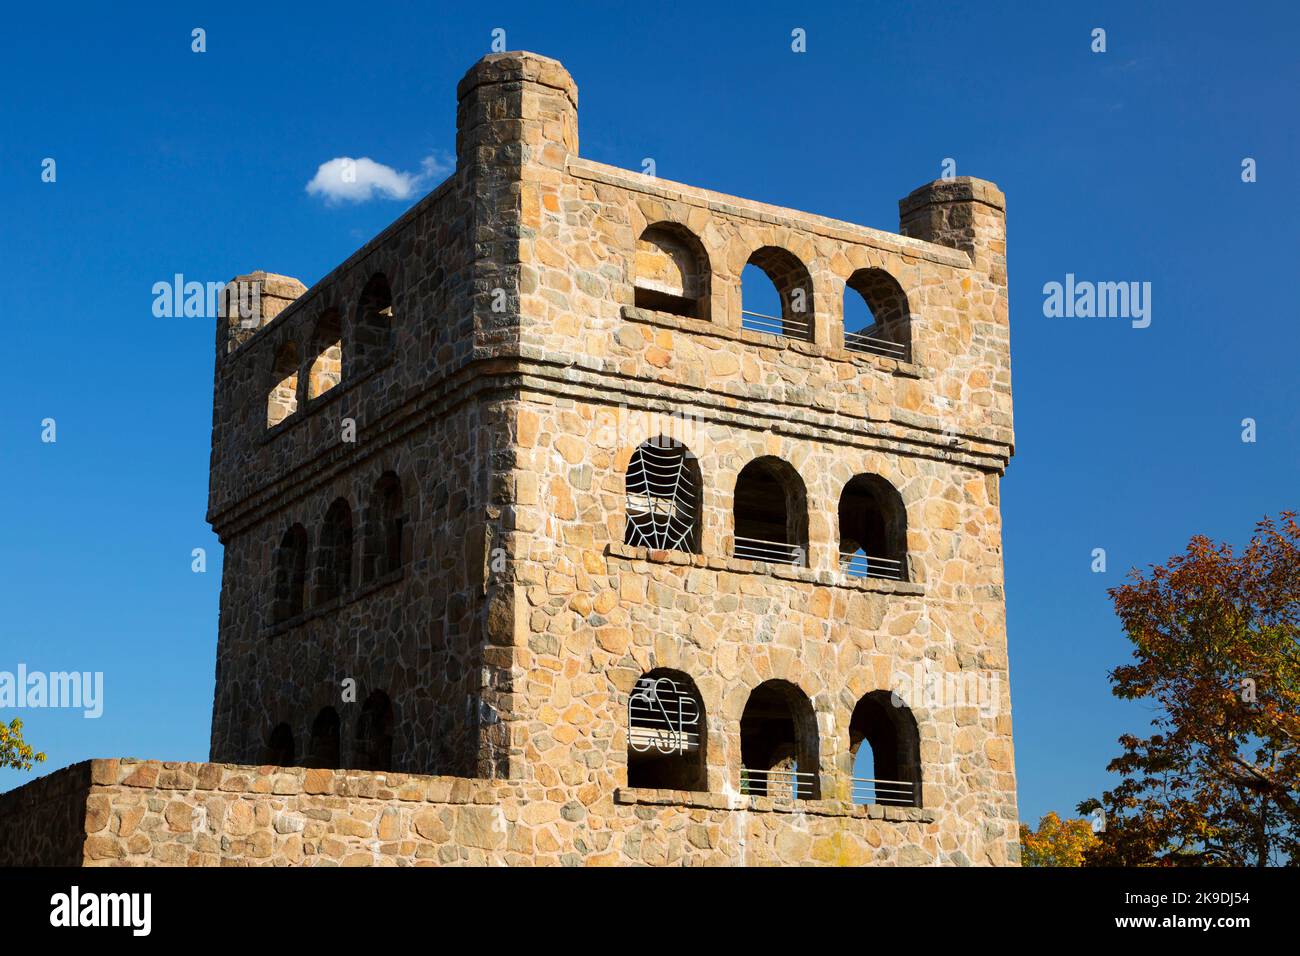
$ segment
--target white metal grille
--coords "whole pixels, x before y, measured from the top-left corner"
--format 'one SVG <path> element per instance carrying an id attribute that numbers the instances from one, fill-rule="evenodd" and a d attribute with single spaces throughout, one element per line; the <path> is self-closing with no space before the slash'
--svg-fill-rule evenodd
<path id="1" fill-rule="evenodd" d="M 772 316 L 742 309 L 742 324 L 744 328 L 765 333 L 785 336 L 807 341 L 810 337 L 810 321 L 806 319 Z"/>
<path id="2" fill-rule="evenodd" d="M 780 542 L 773 542 L 751 538 L 735 535 L 734 556 L 743 559 L 769 563 L 797 565 L 802 562 L 802 550 L 799 546 Z"/>
<path id="3" fill-rule="evenodd" d="M 905 346 L 896 342 L 883 338 L 876 334 L 880 331 L 879 325 L 874 325 L 857 332 L 844 332 L 844 339 L 845 348 L 853 351 L 876 354 L 897 359 L 905 359 L 907 350 Z"/>
<path id="4" fill-rule="evenodd" d="M 693 533 L 697 522 L 696 504 L 699 492 L 689 464 L 686 447 L 677 443 L 661 445 L 647 442 L 637 448 L 629 464 L 626 487 L 627 543 L 657 550 L 691 551 Z"/>
<path id="5" fill-rule="evenodd" d="M 852 802 L 860 804 L 894 805 L 899 806 L 915 806 L 915 787 L 912 782 L 852 777 Z"/>
<path id="6" fill-rule="evenodd" d="M 751 795 L 763 795 L 777 798 L 800 799 L 811 799 L 814 791 L 814 773 L 777 769 L 761 770 L 741 767 L 740 793 Z"/>
<path id="7" fill-rule="evenodd" d="M 840 552 L 840 569 L 849 576 L 886 579 L 891 580 L 902 580 L 902 559 L 893 559 L 866 555 L 862 550 L 852 553 Z"/>
<path id="8" fill-rule="evenodd" d="M 653 749 L 662 754 L 676 754 L 698 751 L 701 738 L 699 730 L 700 712 L 698 702 L 690 692 L 668 677 L 641 677 L 629 699 L 629 748 L 641 754 Z"/>

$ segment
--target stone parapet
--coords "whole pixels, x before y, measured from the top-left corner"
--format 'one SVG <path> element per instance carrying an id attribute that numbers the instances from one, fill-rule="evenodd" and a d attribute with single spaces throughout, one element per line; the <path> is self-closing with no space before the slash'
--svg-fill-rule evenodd
<path id="1" fill-rule="evenodd" d="M 967 863 L 1006 862 L 1002 859 L 972 860 L 944 848 L 939 837 L 939 813 L 923 809 L 856 805 L 836 800 L 794 801 L 725 794 L 619 788 L 611 792 L 559 789 L 518 781 L 226 764 L 97 759 L 71 766 L 0 796 L 0 865 L 178 866 L 683 865 L 823 865 Z M 61 807 L 59 820 L 49 814 L 51 803 Z"/>

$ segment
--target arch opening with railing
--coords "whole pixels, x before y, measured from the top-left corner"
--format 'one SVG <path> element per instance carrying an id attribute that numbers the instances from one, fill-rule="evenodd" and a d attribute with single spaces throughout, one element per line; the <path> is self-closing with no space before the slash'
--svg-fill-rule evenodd
<path id="1" fill-rule="evenodd" d="M 844 298 L 844 345 L 847 350 L 880 355 L 909 362 L 911 355 L 911 317 L 907 297 L 898 282 L 885 269 L 867 268 L 855 271 L 846 282 Z"/>
<path id="2" fill-rule="evenodd" d="M 801 478 L 792 466 L 778 458 L 765 456 L 748 463 L 738 476 L 733 499 L 734 527 L 734 557 L 775 564 L 807 566 L 807 494 Z"/>
<path id="3" fill-rule="evenodd" d="M 707 730 L 704 707 L 697 687 L 687 674 L 667 669 L 656 669 L 640 677 L 629 696 L 628 711 L 628 786 L 638 788 L 707 791 Z"/>
<path id="4" fill-rule="evenodd" d="M 900 494 L 888 481 L 878 475 L 862 474 L 854 477 L 846 484 L 841 494 L 838 511 L 839 535 L 839 564 L 842 571 L 849 576 L 908 581 L 906 509 Z"/>
<path id="5" fill-rule="evenodd" d="M 817 725 L 811 702 L 796 685 L 782 680 L 770 680 L 755 688 L 748 698 L 741 720 L 741 759 L 740 790 L 742 794 L 765 796 L 781 799 L 817 799 L 819 795 Z"/>
<path id="6" fill-rule="evenodd" d="M 766 245 L 751 255 L 741 275 L 741 328 L 807 341 L 813 341 L 813 290 L 809 271 L 798 258 L 786 250 Z"/>
<path id="7" fill-rule="evenodd" d="M 851 781 L 853 803 L 920 807 L 922 795 L 919 733 L 914 714 L 889 692 L 881 690 L 866 694 L 857 703 L 849 724 L 850 752 L 853 761 Z"/>

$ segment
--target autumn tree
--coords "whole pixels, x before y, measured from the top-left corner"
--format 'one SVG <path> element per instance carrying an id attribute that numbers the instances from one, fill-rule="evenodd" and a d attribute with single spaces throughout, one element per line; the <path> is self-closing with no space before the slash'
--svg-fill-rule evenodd
<path id="1" fill-rule="evenodd" d="M 1060 867 L 1078 867 L 1083 865 L 1085 852 L 1097 843 L 1097 839 L 1089 820 L 1076 818 L 1063 820 L 1053 811 L 1046 814 L 1040 819 L 1037 831 L 1022 823 L 1020 829 L 1022 851 L 1021 862 L 1023 866 Z"/>
<path id="2" fill-rule="evenodd" d="M 1081 813 L 1103 807 L 1106 826 L 1101 840 L 1085 854 L 1091 865 L 1300 865 L 1300 529 L 1289 511 L 1277 523 L 1265 518 L 1242 553 L 1201 536 L 1192 539 L 1186 551 L 1144 575 L 1134 569 L 1128 582 L 1108 592 L 1133 647 L 1134 662 L 1111 672 L 1112 692 L 1121 699 L 1142 701 L 1154 711 L 1150 734 L 1120 736 L 1121 753 L 1107 767 L 1123 777 L 1116 788 L 1078 806 Z"/>
<path id="3" fill-rule="evenodd" d="M 0 768 L 9 768 L 21 770 L 30 770 L 34 763 L 42 762 L 47 758 L 43 752 L 34 752 L 30 746 L 24 742 L 22 735 L 22 719 L 15 718 L 7 725 L 0 721 Z"/>

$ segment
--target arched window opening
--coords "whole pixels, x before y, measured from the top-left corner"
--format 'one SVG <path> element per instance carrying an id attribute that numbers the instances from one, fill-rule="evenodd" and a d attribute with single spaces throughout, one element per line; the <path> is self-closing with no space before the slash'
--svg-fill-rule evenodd
<path id="1" fill-rule="evenodd" d="M 686 446 L 674 440 L 660 437 L 643 443 L 635 450 L 629 462 L 626 480 L 626 511 L 625 544 L 665 551 L 699 552 L 701 515 L 702 483 L 698 461 Z"/>
<path id="2" fill-rule="evenodd" d="M 887 691 L 874 691 L 860 699 L 853 712 L 850 723 L 850 751 L 853 756 L 852 802 L 914 807 L 921 807 L 921 788 L 919 731 L 914 717 L 906 706 L 895 706 L 896 697 Z"/>
<path id="3" fill-rule="evenodd" d="M 363 580 L 370 581 L 398 572 L 402 565 L 403 538 L 405 525 L 404 503 L 400 480 L 393 471 L 384 473 L 376 483 L 371 496 L 363 560 Z"/>
<path id="4" fill-rule="evenodd" d="M 807 553 L 807 523 L 806 494 L 802 480 L 791 466 L 777 458 L 763 457 L 748 463 L 738 476 L 734 497 L 734 557 L 770 563 L 805 566 Z"/>
<path id="5" fill-rule="evenodd" d="M 295 766 L 295 748 L 292 732 L 288 724 L 283 722 L 276 725 L 270 734 L 263 752 L 262 763 L 266 765 L 285 767 Z"/>
<path id="6" fill-rule="evenodd" d="M 857 475 L 844 487 L 839 503 L 840 569 L 850 576 L 878 578 L 903 581 L 907 579 L 906 545 L 907 541 L 906 510 L 900 494 L 889 482 L 877 475 Z"/>
<path id="7" fill-rule="evenodd" d="M 272 384 L 268 394 L 267 411 L 267 427 L 271 428 L 281 423 L 297 410 L 298 394 L 299 356 L 296 344 L 292 342 L 286 342 L 280 347 L 275 357 L 272 375 Z"/>
<path id="8" fill-rule="evenodd" d="M 706 724 L 703 704 L 694 682 L 686 674 L 657 668 L 638 679 L 629 700 L 628 767 L 628 787 L 638 788 L 707 791 Z"/>
<path id="9" fill-rule="evenodd" d="M 304 766 L 315 769 L 339 769 L 339 716 L 335 708 L 327 706 L 319 712 L 312 725 L 309 756 Z"/>
<path id="10" fill-rule="evenodd" d="M 774 247 L 763 247 L 752 254 L 742 273 L 742 328 L 784 336 L 811 342 L 813 329 L 813 293 L 810 275 L 801 261 L 788 251 Z"/>
<path id="11" fill-rule="evenodd" d="M 910 311 L 906 295 L 896 280 L 882 269 L 871 268 L 857 270 L 846 282 L 844 305 L 844 346 L 850 350 L 881 355 L 906 361 L 910 359 Z"/>
<path id="12" fill-rule="evenodd" d="M 276 568 L 272 612 L 272 622 L 280 623 L 299 616 L 304 612 L 306 604 L 308 540 L 306 531 L 301 524 L 294 524 L 285 533 L 276 552 L 275 561 Z"/>
<path id="13" fill-rule="evenodd" d="M 359 297 L 354 328 L 354 349 L 360 369 L 365 370 L 380 362 L 391 346 L 393 311 L 393 297 L 387 278 L 381 273 L 375 273 L 367 283 Z"/>
<path id="14" fill-rule="evenodd" d="M 312 343 L 313 357 L 308 376 L 308 399 L 315 399 L 340 383 L 342 375 L 342 346 L 341 321 L 337 310 L 330 309 L 318 321 Z"/>
<path id="15" fill-rule="evenodd" d="M 355 765 L 357 769 L 373 771 L 392 771 L 392 763 L 394 715 L 390 699 L 384 691 L 374 691 L 367 697 L 358 720 L 356 734 L 356 758 Z"/>
<path id="16" fill-rule="evenodd" d="M 316 599 L 314 603 L 318 605 L 331 601 L 350 590 L 352 581 L 352 558 L 353 536 L 351 509 L 346 501 L 341 498 L 333 502 L 327 512 L 322 526 L 317 564 Z"/>
<path id="17" fill-rule="evenodd" d="M 638 308 L 707 320 L 709 316 L 709 291 L 710 269 L 707 254 L 699 240 L 683 226 L 673 223 L 660 223 L 648 227 L 638 239 L 634 267 L 635 276 L 634 305 Z"/>
<path id="18" fill-rule="evenodd" d="M 770 680 L 756 687 L 747 701 L 741 720 L 741 793 L 791 799 L 816 799 L 819 794 L 817 767 L 818 755 L 816 720 L 809 700 L 797 686 L 783 680 Z"/>

